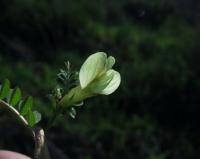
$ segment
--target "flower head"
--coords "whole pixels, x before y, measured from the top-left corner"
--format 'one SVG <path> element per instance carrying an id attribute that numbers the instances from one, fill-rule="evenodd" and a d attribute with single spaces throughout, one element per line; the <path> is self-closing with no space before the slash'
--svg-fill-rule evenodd
<path id="1" fill-rule="evenodd" d="M 115 58 L 111 56 L 107 57 L 106 53 L 102 52 L 98 52 L 89 56 L 86 60 L 81 67 L 79 74 L 79 85 L 72 89 L 64 96 L 60 102 L 61 107 L 62 106 L 68 106 L 73 105 L 87 98 L 98 95 L 108 95 L 114 92 L 119 86 L 121 81 L 121 77 L 119 73 L 119 72 L 116 71 L 112 69 L 112 68 L 115 63 Z"/>
<path id="2" fill-rule="evenodd" d="M 98 94 L 108 95 L 112 93 L 119 87 L 121 80 L 120 74 L 116 71 L 112 69 L 112 68 L 115 63 L 115 58 L 111 56 L 107 57 L 106 53 L 102 52 L 97 52 L 97 53 L 90 55 L 86 60 L 82 66 L 80 70 L 79 77 L 80 85 L 82 89 L 89 88 L 93 93 Z"/>

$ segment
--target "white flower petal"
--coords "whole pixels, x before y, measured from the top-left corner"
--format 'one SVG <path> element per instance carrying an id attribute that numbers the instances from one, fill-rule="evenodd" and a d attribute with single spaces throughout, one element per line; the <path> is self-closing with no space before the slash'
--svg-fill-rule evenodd
<path id="1" fill-rule="evenodd" d="M 119 72 L 116 71 L 111 69 L 101 76 L 98 80 L 93 83 L 91 88 L 93 92 L 97 94 L 108 95 L 114 92 L 119 86 L 121 81 L 121 77 L 119 73 Z"/>
<path id="2" fill-rule="evenodd" d="M 113 56 L 109 56 L 107 60 L 106 66 L 107 70 L 111 69 L 115 63 L 115 58 Z"/>
<path id="3" fill-rule="evenodd" d="M 86 60 L 82 66 L 80 70 L 79 77 L 81 87 L 84 88 L 92 81 L 103 71 L 105 70 L 106 61 L 107 59 L 107 55 L 103 52 L 97 52 L 97 53 L 90 55 Z"/>

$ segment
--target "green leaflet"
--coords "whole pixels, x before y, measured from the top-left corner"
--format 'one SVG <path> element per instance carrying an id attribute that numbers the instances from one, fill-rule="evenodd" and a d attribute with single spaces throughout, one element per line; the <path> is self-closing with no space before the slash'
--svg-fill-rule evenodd
<path id="1" fill-rule="evenodd" d="M 33 100 L 31 96 L 30 96 L 26 98 L 22 103 L 20 107 L 20 114 L 22 115 L 26 115 L 29 111 L 30 110 L 31 110 L 33 104 Z"/>
<path id="2" fill-rule="evenodd" d="M 21 112 L 22 116 L 24 114 L 29 126 L 31 126 L 31 127 L 38 123 L 41 119 L 41 114 L 37 111 L 32 111 L 31 109 L 33 101 L 32 103 L 32 98 L 31 96 L 27 98 L 26 99 L 23 103 L 22 101 L 21 107 L 23 110 L 22 114 Z"/>
<path id="3" fill-rule="evenodd" d="M 17 88 L 13 90 L 11 94 L 11 96 L 9 102 L 10 105 L 14 106 L 20 101 L 21 97 L 21 90 L 18 88 Z"/>
<path id="4" fill-rule="evenodd" d="M 35 120 L 35 124 L 39 122 L 41 119 L 41 114 L 37 111 L 33 111 L 34 116 Z"/>
<path id="5" fill-rule="evenodd" d="M 10 103 L 10 101 L 13 91 L 13 89 L 10 89 L 8 95 L 7 93 L 6 99 L 7 103 Z"/>
<path id="6" fill-rule="evenodd" d="M 2 99 L 6 98 L 7 94 L 8 95 L 10 87 L 10 83 L 8 79 L 5 79 L 1 87 L 0 92 L 0 99 Z"/>
<path id="7" fill-rule="evenodd" d="M 32 126 L 30 127 L 34 126 L 34 125 L 36 122 L 35 123 L 36 119 L 35 121 L 35 116 L 33 112 L 30 110 L 27 112 L 26 118 L 29 126 Z"/>

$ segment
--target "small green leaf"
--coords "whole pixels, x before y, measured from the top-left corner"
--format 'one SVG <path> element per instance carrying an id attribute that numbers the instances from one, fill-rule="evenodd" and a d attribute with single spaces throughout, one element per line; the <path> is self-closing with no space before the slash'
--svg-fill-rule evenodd
<path id="1" fill-rule="evenodd" d="M 7 103 L 10 103 L 10 101 L 13 91 L 13 89 L 10 89 L 8 95 L 7 93 L 6 99 Z"/>
<path id="2" fill-rule="evenodd" d="M 35 116 L 33 112 L 30 110 L 29 110 L 27 115 L 26 116 L 26 120 L 27 118 L 28 125 L 32 127 L 36 122 L 35 123 L 36 119 L 35 121 Z"/>
<path id="3" fill-rule="evenodd" d="M 21 105 L 20 112 L 21 115 L 26 115 L 29 111 L 30 110 L 31 110 L 33 104 L 33 100 L 31 96 L 30 96 L 26 98 Z"/>
<path id="4" fill-rule="evenodd" d="M 74 120 L 76 116 L 76 111 L 72 106 L 69 112 L 69 114 Z"/>
<path id="5" fill-rule="evenodd" d="M 9 103 L 10 103 L 10 105 L 14 106 L 20 101 L 21 97 L 21 90 L 18 88 L 17 88 L 13 90 Z"/>
<path id="6" fill-rule="evenodd" d="M 2 85 L 0 92 L 0 99 L 2 99 L 6 98 L 7 94 L 8 95 L 10 87 L 10 83 L 8 79 L 5 79 Z"/>
<path id="7" fill-rule="evenodd" d="M 37 111 L 33 111 L 33 112 L 35 119 L 35 124 L 39 122 L 41 119 L 41 114 Z"/>
<path id="8" fill-rule="evenodd" d="M 20 100 L 17 106 L 17 110 L 21 110 L 22 104 L 23 104 L 23 100 Z"/>

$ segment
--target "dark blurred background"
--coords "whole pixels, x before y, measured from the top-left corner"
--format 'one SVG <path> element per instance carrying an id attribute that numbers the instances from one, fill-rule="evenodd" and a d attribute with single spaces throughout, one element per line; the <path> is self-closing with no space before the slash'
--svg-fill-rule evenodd
<path id="1" fill-rule="evenodd" d="M 59 119 L 55 127 L 50 130 L 47 135 L 52 153 L 56 152 L 63 155 L 63 158 L 76 159 L 193 159 L 200 158 L 200 128 L 199 124 L 200 118 L 199 112 L 200 98 L 200 0 L 108 0 L 99 0 L 95 1 L 87 0 L 0 0 L 0 79 L 9 78 L 14 86 L 19 85 L 25 93 L 33 95 L 35 99 L 34 104 L 43 113 L 43 120 L 40 124 L 44 126 L 50 114 L 48 96 L 55 84 L 56 75 L 66 60 L 70 60 L 74 69 L 79 69 L 86 57 L 92 53 L 99 51 L 103 51 L 115 57 L 117 61 L 115 67 L 121 73 L 122 79 L 121 87 L 115 93 L 108 97 L 104 96 L 85 101 L 85 106 L 78 109 L 78 114 L 75 120 L 67 116 Z M 17 151 L 29 155 L 33 154 L 33 141 L 13 119 L 4 112 L 0 112 L 0 149 L 7 149 Z"/>

